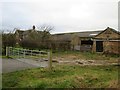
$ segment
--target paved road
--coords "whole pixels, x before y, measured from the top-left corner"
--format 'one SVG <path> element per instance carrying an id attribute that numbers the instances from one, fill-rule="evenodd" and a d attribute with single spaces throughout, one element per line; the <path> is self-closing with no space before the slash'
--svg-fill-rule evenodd
<path id="1" fill-rule="evenodd" d="M 2 59 L 2 73 L 14 72 L 15 71 L 27 69 L 32 68 L 36 68 L 41 66 L 37 65 L 40 63 L 37 63 L 37 64 L 31 60 L 28 61 L 27 59 L 21 59 L 17 60 L 11 59 Z M 29 62 L 29 63 L 28 64 L 28 62 Z M 41 62 L 41 64 L 42 64 L 42 63 Z"/>

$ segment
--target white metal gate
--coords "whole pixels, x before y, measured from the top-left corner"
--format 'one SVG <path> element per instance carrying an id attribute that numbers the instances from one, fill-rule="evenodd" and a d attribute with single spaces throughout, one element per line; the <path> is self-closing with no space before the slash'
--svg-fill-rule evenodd
<path id="1" fill-rule="evenodd" d="M 39 65 L 39 63 L 37 63 L 37 61 L 40 62 L 45 62 L 43 61 L 48 62 L 48 67 L 51 68 L 52 66 L 52 52 L 41 51 L 37 50 L 32 50 L 20 48 L 6 47 L 6 56 L 14 58 L 18 60 L 24 59 L 23 60 L 23 61 L 29 63 L 33 63 L 31 64 L 35 63 L 36 60 L 36 66 L 37 65 Z M 33 61 L 30 61 L 31 60 Z"/>

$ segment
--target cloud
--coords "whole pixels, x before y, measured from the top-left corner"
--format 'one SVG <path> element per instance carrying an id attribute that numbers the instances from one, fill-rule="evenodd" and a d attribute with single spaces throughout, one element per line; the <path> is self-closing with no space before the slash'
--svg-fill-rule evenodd
<path id="1" fill-rule="evenodd" d="M 6 0 L 5 0 L 1 2 L 3 4 L 2 9 L 2 27 L 12 29 L 16 27 L 21 28 L 31 28 L 33 24 L 34 25 L 39 26 L 43 24 L 49 24 L 54 26 L 55 27 L 55 31 L 54 29 L 53 33 L 62 32 L 68 32 L 84 30 L 91 30 L 104 29 L 109 26 L 114 28 L 117 29 L 118 17 L 118 9 L 117 5 L 118 0 L 76 0 L 17 0 L 19 1 L 10 0 L 9 2 Z M 1 13 L 0 15 L 1 17 Z"/>

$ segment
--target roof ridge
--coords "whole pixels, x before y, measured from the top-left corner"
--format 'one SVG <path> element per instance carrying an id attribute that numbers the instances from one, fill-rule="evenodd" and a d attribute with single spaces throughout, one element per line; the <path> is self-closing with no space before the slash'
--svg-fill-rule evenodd
<path id="1" fill-rule="evenodd" d="M 76 32 L 72 32 L 60 33 L 52 34 L 54 35 L 65 34 L 69 34 L 80 33 L 93 32 L 101 32 L 105 30 L 98 30 L 96 31 L 86 31 Z"/>

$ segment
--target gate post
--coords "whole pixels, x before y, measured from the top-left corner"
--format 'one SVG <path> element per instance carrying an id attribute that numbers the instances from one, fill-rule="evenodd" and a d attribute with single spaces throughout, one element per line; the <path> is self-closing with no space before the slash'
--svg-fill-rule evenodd
<path id="1" fill-rule="evenodd" d="M 6 56 L 9 56 L 9 52 L 8 54 L 9 51 L 8 48 L 9 50 L 9 47 L 6 47 Z"/>
<path id="2" fill-rule="evenodd" d="M 24 54 L 24 59 L 25 57 L 25 49 L 23 49 L 24 53 L 23 56 Z"/>
<path id="3" fill-rule="evenodd" d="M 48 66 L 49 70 L 52 70 L 52 51 L 48 52 Z"/>

